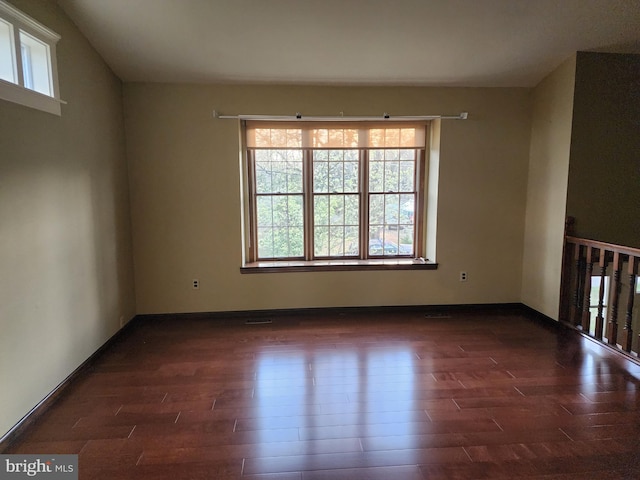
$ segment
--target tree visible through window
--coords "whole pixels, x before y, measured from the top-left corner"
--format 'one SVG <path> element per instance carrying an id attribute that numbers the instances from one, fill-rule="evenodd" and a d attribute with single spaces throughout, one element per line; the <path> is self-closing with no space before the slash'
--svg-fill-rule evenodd
<path id="1" fill-rule="evenodd" d="M 421 255 L 421 216 L 423 196 L 421 179 L 424 173 L 425 125 L 387 123 L 383 125 L 373 122 L 358 124 L 333 122 L 329 124 L 248 122 L 246 127 L 250 193 L 251 260 L 357 258 L 412 257 Z"/>

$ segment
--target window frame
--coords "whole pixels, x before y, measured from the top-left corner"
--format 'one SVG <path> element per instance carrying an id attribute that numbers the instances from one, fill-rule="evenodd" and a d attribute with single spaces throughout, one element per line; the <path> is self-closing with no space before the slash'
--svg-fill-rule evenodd
<path id="1" fill-rule="evenodd" d="M 430 128 L 430 121 L 397 122 L 383 121 L 368 122 L 366 129 L 379 128 L 397 128 L 409 126 L 424 129 L 424 141 L 420 146 L 408 147 L 378 147 L 360 146 L 349 149 L 358 151 L 359 182 L 357 194 L 359 201 L 359 255 L 317 256 L 313 248 L 314 236 L 314 199 L 318 192 L 313 191 L 313 151 L 318 150 L 348 150 L 343 147 L 331 147 L 321 148 L 309 146 L 295 147 L 296 150 L 302 150 L 303 161 L 302 170 L 303 181 L 304 253 L 302 257 L 258 258 L 258 234 L 256 169 L 255 152 L 261 148 L 248 147 L 246 121 L 241 121 L 241 127 L 243 184 L 247 193 L 245 199 L 245 212 L 243 225 L 245 243 L 243 273 L 254 273 L 270 271 L 329 270 L 388 269 L 412 269 L 416 268 L 433 269 L 437 268 L 437 264 L 424 259 L 426 250 L 425 242 L 427 221 L 426 217 L 427 153 L 429 148 Z M 405 192 L 371 192 L 368 183 L 370 151 L 379 149 L 414 150 L 414 184 L 415 206 L 413 218 L 413 244 L 414 250 L 412 254 L 373 255 L 369 253 L 369 208 L 372 194 L 384 194 L 391 193 L 400 195 Z M 304 126 L 297 125 L 297 128 L 312 129 L 315 122 L 306 122 Z M 264 128 L 276 128 L 280 126 L 267 121 Z M 351 122 L 344 121 L 331 123 L 347 127 Z"/>
<path id="2" fill-rule="evenodd" d="M 58 34 L 4 1 L 0 0 L 0 19 L 9 24 L 12 36 L 12 65 L 15 83 L 8 80 L 0 79 L 0 99 L 60 116 L 61 112 L 61 103 L 65 103 L 60 99 L 59 92 L 56 45 L 61 38 Z M 47 48 L 47 64 L 49 80 L 49 88 L 50 96 L 25 86 L 20 34 L 21 32 L 41 43 Z"/>

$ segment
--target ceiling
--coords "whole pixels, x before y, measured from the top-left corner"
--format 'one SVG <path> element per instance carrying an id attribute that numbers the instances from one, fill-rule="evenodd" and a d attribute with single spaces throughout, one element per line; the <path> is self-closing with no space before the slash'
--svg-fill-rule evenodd
<path id="1" fill-rule="evenodd" d="M 533 86 L 576 50 L 640 53 L 640 0 L 57 0 L 122 81 L 183 82 L 252 82 L 322 84 L 480 86 Z"/>

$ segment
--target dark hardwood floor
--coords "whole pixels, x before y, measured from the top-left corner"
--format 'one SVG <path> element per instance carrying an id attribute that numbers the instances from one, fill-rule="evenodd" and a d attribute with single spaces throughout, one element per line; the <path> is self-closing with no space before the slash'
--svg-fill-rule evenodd
<path id="1" fill-rule="evenodd" d="M 122 337 L 97 360 L 90 372 L 73 383 L 52 408 L 5 453 L 79 453 L 80 479 L 278 479 L 289 480 L 428 479 L 640 479 L 640 366 L 570 331 L 545 326 L 516 313 L 452 313 L 447 317 L 426 318 L 422 312 L 372 314 L 357 313 L 275 317 L 270 325 L 245 325 L 243 319 L 213 320 L 174 318 L 136 321 Z"/>

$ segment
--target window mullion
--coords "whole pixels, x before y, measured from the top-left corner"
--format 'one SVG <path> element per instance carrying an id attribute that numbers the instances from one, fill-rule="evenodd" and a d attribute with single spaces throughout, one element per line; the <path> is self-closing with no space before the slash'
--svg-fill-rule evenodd
<path id="1" fill-rule="evenodd" d="M 314 259 L 314 209 L 313 186 L 313 177 L 312 150 L 306 147 L 303 151 L 303 205 L 304 211 L 303 226 L 304 234 L 304 256 L 307 261 Z"/>
<path id="2" fill-rule="evenodd" d="M 367 259 L 369 254 L 368 244 L 369 234 L 369 187 L 368 183 L 369 173 L 369 150 L 365 148 L 359 151 L 360 175 L 360 221 L 360 249 L 361 253 L 360 257 L 363 259 Z"/>
<path id="3" fill-rule="evenodd" d="M 24 73 L 23 66 L 21 45 L 20 36 L 20 29 L 14 25 L 12 29 L 13 37 L 13 42 L 15 61 L 15 65 L 17 77 L 17 84 L 25 88 L 24 77 Z"/>
<path id="4" fill-rule="evenodd" d="M 249 216 L 249 257 L 251 261 L 257 261 L 258 257 L 257 208 L 257 196 L 255 184 L 256 179 L 255 166 L 255 151 L 249 149 L 247 152 L 248 178 L 248 182 Z"/>

